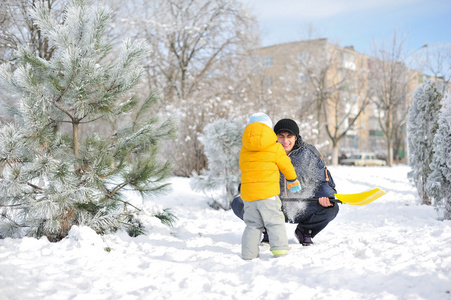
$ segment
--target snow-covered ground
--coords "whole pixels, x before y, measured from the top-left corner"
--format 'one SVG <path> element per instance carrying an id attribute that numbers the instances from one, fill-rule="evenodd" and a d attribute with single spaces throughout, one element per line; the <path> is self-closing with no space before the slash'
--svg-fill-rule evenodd
<path id="1" fill-rule="evenodd" d="M 170 228 L 152 220 L 153 231 L 133 239 L 122 232 L 101 237 L 86 227 L 73 227 L 68 238 L 58 243 L 50 243 L 44 238 L 38 240 L 31 238 L 0 240 L 0 299 L 253 299 L 451 299 L 451 221 L 438 221 L 434 208 L 417 204 L 415 191 L 407 179 L 408 166 L 370 168 L 348 167 L 330 167 L 339 193 L 356 193 L 380 186 L 387 194 L 370 204 L 363 206 L 341 205 L 337 218 L 314 239 L 315 245 L 304 247 L 296 243 L 293 233 L 296 225 L 287 224 L 291 250 L 287 256 L 274 258 L 267 247 L 261 247 L 260 259 L 245 261 L 240 258 L 242 233 L 245 224 L 230 211 L 216 211 L 210 208 L 204 195 L 190 190 L 188 178 L 172 178 L 173 192 L 152 201 L 164 207 L 171 207 L 178 220 L 174 227 Z"/>

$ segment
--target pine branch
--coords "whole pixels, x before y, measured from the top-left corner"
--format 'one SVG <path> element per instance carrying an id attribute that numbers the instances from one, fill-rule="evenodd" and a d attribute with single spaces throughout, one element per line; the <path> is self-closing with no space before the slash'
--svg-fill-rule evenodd
<path id="1" fill-rule="evenodd" d="M 13 204 L 9 205 L 0 205 L 0 207 L 16 207 L 23 206 L 23 204 Z"/>
<path id="2" fill-rule="evenodd" d="M 56 107 L 61 111 L 67 115 L 72 120 L 71 124 L 72 123 L 75 121 L 75 118 L 67 111 L 61 107 L 60 107 L 56 104 L 56 100 L 54 103 L 53 101 L 53 105 Z"/>
<path id="3" fill-rule="evenodd" d="M 79 122 L 79 124 L 84 124 L 91 123 L 103 118 L 103 116 L 100 116 L 96 118 L 88 121 Z"/>
<path id="4" fill-rule="evenodd" d="M 123 182 L 123 183 L 116 186 L 111 193 L 102 193 L 107 197 L 100 201 L 101 203 L 113 198 L 113 196 L 126 186 L 132 182 L 132 180 L 128 180 L 130 181 Z M 117 200 L 119 200 L 118 198 Z"/>
<path id="5" fill-rule="evenodd" d="M 37 118 L 35 113 L 33 109 L 32 112 L 34 119 L 34 123 L 36 128 L 35 128 L 37 133 L 36 135 L 24 137 L 26 138 L 30 138 L 39 137 L 40 135 L 39 129 L 37 125 Z"/>
<path id="6" fill-rule="evenodd" d="M 141 209 L 135 206 L 129 202 L 127 201 L 116 198 L 114 198 L 115 201 L 118 201 L 130 206 L 134 208 L 139 211 L 141 211 Z M 110 196 L 109 194 L 103 194 L 101 195 L 106 195 L 107 197 L 100 201 L 100 203 L 104 202 L 109 199 L 113 199 L 111 198 L 119 191 L 116 191 L 115 193 Z"/>
<path id="7" fill-rule="evenodd" d="M 31 183 L 27 182 L 27 186 L 28 184 L 29 186 L 34 188 L 35 189 L 42 190 L 40 191 L 44 190 L 42 188 Z"/>
<path id="8" fill-rule="evenodd" d="M 18 223 L 11 218 L 7 215 L 5 214 L 7 213 L 2 213 L 0 216 L 5 219 L 6 219 L 10 222 L 14 224 L 15 226 L 23 228 L 30 227 L 24 224 L 22 224 L 22 225 Z"/>

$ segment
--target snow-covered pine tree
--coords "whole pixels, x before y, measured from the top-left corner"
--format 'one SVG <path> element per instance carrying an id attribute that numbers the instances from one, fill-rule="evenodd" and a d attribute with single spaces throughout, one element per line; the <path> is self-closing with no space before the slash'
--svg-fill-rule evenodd
<path id="1" fill-rule="evenodd" d="M 451 142 L 451 94 L 447 93 L 443 99 L 443 105 L 439 115 L 438 128 L 434 138 L 432 163 L 430 165 L 432 172 L 427 179 L 426 190 L 429 197 L 433 199 L 436 206 L 439 212 L 442 213 L 444 218 L 450 220 L 451 218 L 451 154 L 450 150 Z"/>
<path id="2" fill-rule="evenodd" d="M 48 61 L 42 59 L 25 47 L 18 49 L 15 71 L 7 64 L 2 65 L 0 71 L 0 86 L 3 92 L 15 98 L 16 103 L 8 108 L 13 122 L 0 125 L 0 237 L 46 236 L 54 242 L 66 236 L 72 225 L 87 225 L 99 233 L 113 231 L 123 227 L 135 235 L 142 227 L 137 215 L 141 209 L 134 203 L 130 203 L 125 195 L 126 190 L 134 190 L 144 194 L 160 191 L 168 184 L 163 181 L 170 175 L 170 164 L 158 158 L 158 145 L 162 138 L 170 136 L 174 130 L 171 120 L 161 123 L 154 117 L 145 112 L 155 100 L 154 94 L 141 102 L 132 93 L 143 73 L 141 61 L 150 52 L 146 42 L 125 40 L 120 53 L 112 53 L 112 43 L 105 36 L 105 31 L 110 26 L 111 10 L 100 6 L 89 6 L 85 0 L 71 0 L 65 12 L 64 22 L 60 23 L 50 17 L 48 9 L 38 1 L 36 8 L 30 12 L 41 33 L 47 37 L 54 50 L 52 58 Z M 79 129 L 95 123 L 95 130 L 83 134 Z M 111 129 L 98 130 L 102 125 Z"/>
<path id="3" fill-rule="evenodd" d="M 244 128 L 244 123 L 234 120 L 219 119 L 209 124 L 204 128 L 204 133 L 198 137 L 204 147 L 204 152 L 208 161 L 208 170 L 204 170 L 201 174 L 194 173 L 190 183 L 193 190 L 206 192 L 209 191 L 222 190 L 220 195 L 213 194 L 209 196 L 211 200 L 210 206 L 216 209 L 230 210 L 233 198 L 238 194 L 238 186 L 240 182 L 239 155 L 242 143 L 242 136 Z"/>
<path id="4" fill-rule="evenodd" d="M 438 115 L 440 110 L 442 95 L 440 92 L 442 90 L 436 82 L 427 79 L 415 90 L 412 104 L 409 106 L 408 129 L 409 157 L 409 165 L 413 168 L 408 174 L 410 179 L 414 182 L 421 200 L 422 204 L 430 205 L 431 201 L 425 191 L 427 178 L 431 172 L 430 165 L 432 159 L 433 139 L 438 126 Z"/>

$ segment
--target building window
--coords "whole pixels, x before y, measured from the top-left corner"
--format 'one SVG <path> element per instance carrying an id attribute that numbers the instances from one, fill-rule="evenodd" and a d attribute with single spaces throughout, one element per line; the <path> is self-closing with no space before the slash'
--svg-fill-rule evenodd
<path id="1" fill-rule="evenodd" d="M 343 68 L 351 70 L 356 70 L 356 58 L 354 54 L 343 51 L 341 53 L 341 63 Z"/>
<path id="2" fill-rule="evenodd" d="M 369 134 L 370 136 L 383 137 L 384 135 L 383 131 L 381 130 L 369 130 Z"/>
<path id="3" fill-rule="evenodd" d="M 273 65 L 273 59 L 270 55 L 269 57 L 264 57 L 262 60 L 262 66 L 265 67 L 269 67 Z"/>

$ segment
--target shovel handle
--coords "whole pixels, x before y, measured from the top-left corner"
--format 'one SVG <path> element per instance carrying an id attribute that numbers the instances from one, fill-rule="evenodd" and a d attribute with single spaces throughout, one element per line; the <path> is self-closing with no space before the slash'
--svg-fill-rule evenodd
<path id="1" fill-rule="evenodd" d="M 319 201 L 319 198 L 308 198 L 304 199 L 294 198 L 285 198 L 287 199 L 283 199 L 282 202 L 284 201 L 291 202 L 308 201 L 312 202 L 315 201 Z M 334 198 L 329 198 L 330 202 L 333 203 L 338 203 L 342 204 L 342 201 L 339 200 Z"/>

